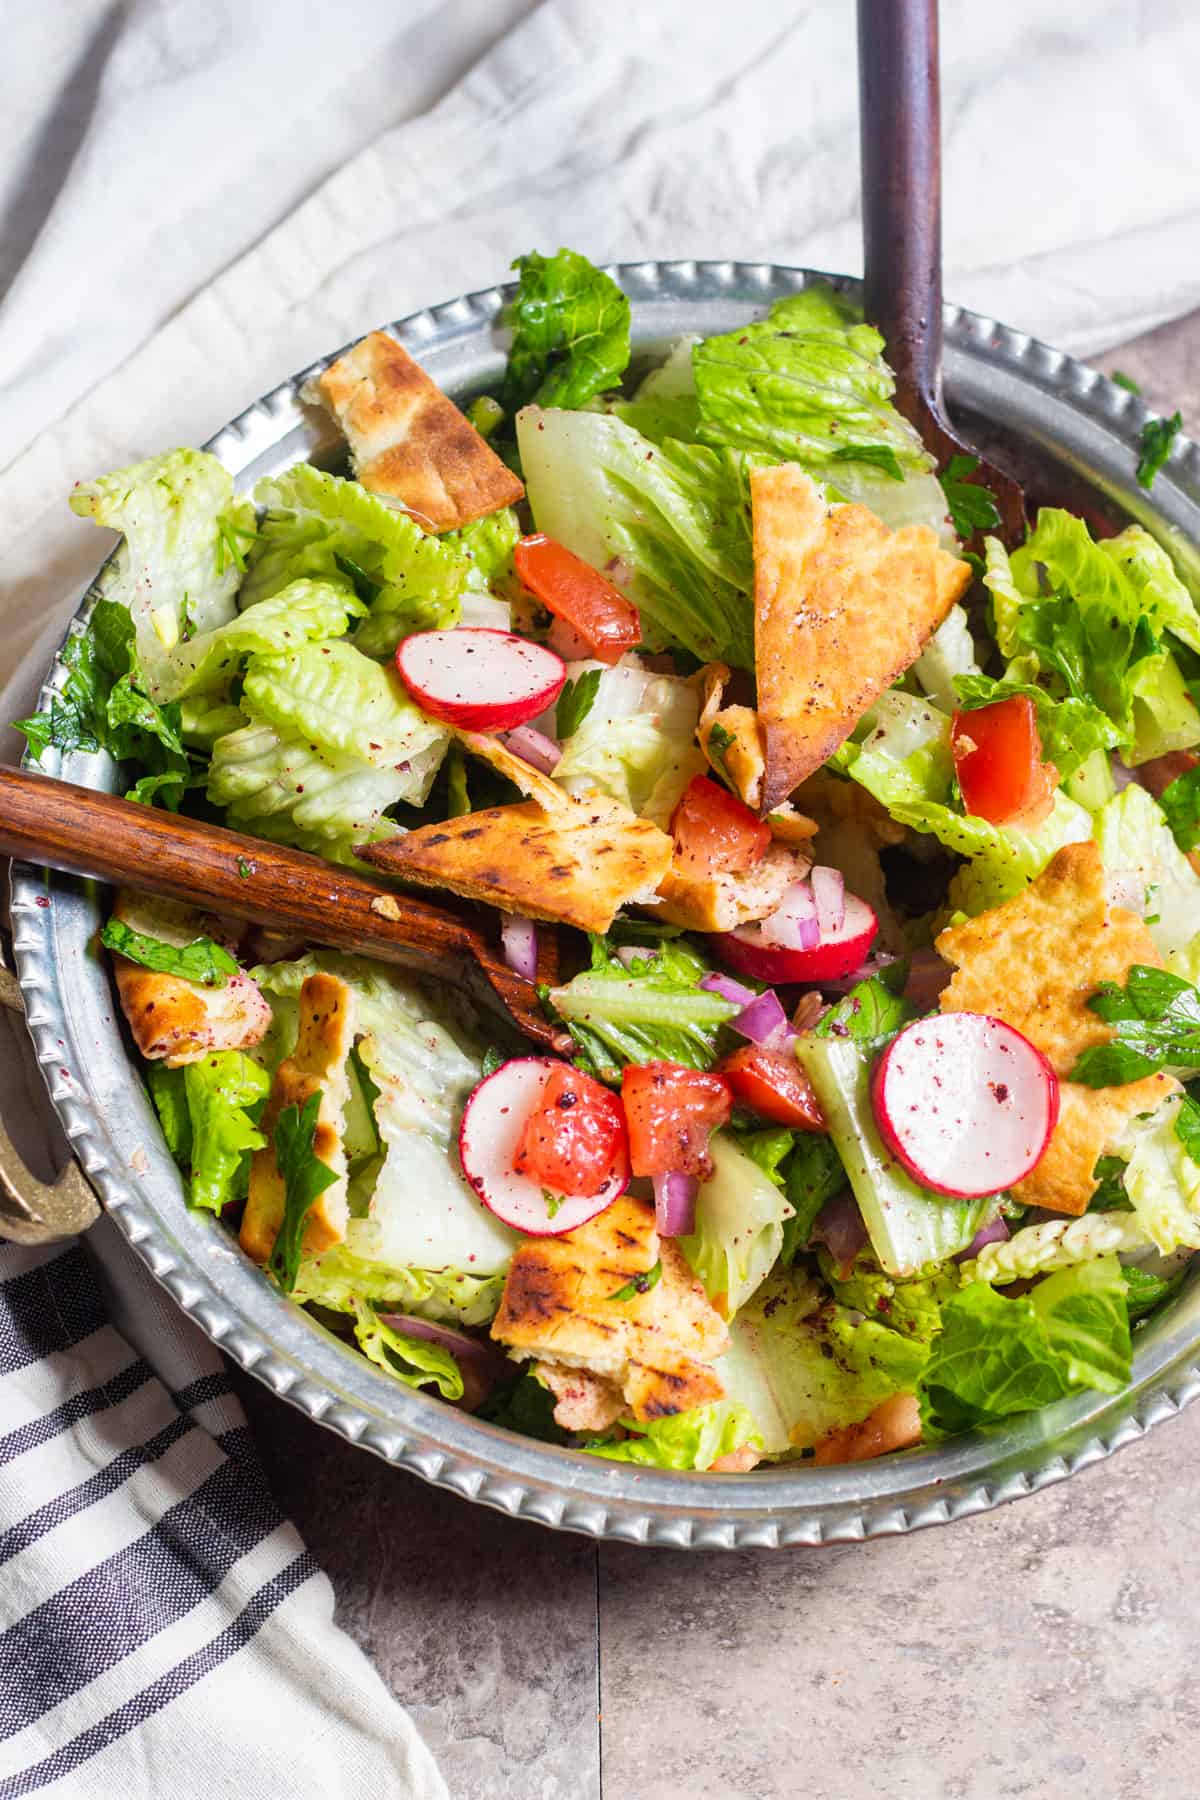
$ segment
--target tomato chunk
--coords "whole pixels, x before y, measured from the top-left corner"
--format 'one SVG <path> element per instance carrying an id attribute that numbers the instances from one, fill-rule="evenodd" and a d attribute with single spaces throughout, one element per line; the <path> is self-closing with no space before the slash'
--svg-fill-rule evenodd
<path id="1" fill-rule="evenodd" d="M 827 1125 L 820 1104 L 805 1074 L 791 1054 L 750 1044 L 738 1048 L 723 1060 L 717 1069 L 730 1088 L 736 1102 L 772 1122 L 808 1132 L 827 1132 Z"/>
<path id="2" fill-rule="evenodd" d="M 597 1081 L 564 1063 L 552 1071 L 542 1092 L 539 1106 L 528 1118 L 514 1154 L 513 1168 L 556 1195 L 587 1196 L 599 1193 L 610 1180 L 623 1183 L 629 1170 L 625 1119 L 619 1099 Z"/>
<path id="3" fill-rule="evenodd" d="M 952 729 L 952 752 L 965 810 L 995 825 L 1017 823 L 1031 827 L 1049 815 L 1059 777 L 1054 765 L 1043 762 L 1033 699 L 1019 694 L 969 712 L 955 712 Z"/>
<path id="4" fill-rule="evenodd" d="M 760 862 L 771 842 L 770 826 L 727 789 L 701 774 L 692 778 L 680 799 L 670 821 L 677 865 L 686 874 L 705 879 L 716 874 L 743 872 Z"/>
<path id="5" fill-rule="evenodd" d="M 630 1165 L 636 1176 L 680 1172 L 706 1180 L 714 1166 L 707 1146 L 711 1132 L 729 1121 L 733 1098 L 723 1077 L 664 1061 L 625 1067 L 622 1077 L 622 1095 L 628 1131 Z"/>
<path id="6" fill-rule="evenodd" d="M 641 642 L 640 620 L 636 609 L 615 586 L 589 564 L 555 540 L 541 533 L 520 539 L 514 550 L 514 566 L 521 583 L 557 618 L 569 626 L 596 660 L 612 665 Z"/>

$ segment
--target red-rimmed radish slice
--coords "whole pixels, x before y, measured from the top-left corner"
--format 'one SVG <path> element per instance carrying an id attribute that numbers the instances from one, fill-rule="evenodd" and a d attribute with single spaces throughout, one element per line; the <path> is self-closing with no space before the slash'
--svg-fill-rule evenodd
<path id="1" fill-rule="evenodd" d="M 753 923 L 709 939 L 709 946 L 721 962 L 738 973 L 774 985 L 793 983 L 811 983 L 840 978 L 859 968 L 867 957 L 879 926 L 873 910 L 859 897 L 845 894 L 842 924 L 837 930 L 814 939 L 813 929 L 804 918 L 797 919 L 795 931 L 788 930 L 776 913 L 771 920 Z"/>
<path id="2" fill-rule="evenodd" d="M 567 1197 L 549 1195 L 537 1182 L 515 1171 L 513 1164 L 527 1121 L 538 1106 L 551 1073 L 562 1065 L 551 1059 L 527 1058 L 510 1061 L 481 1082 L 469 1098 L 460 1124 L 459 1151 L 463 1174 L 483 1205 L 509 1226 L 531 1235 L 560 1235 L 575 1229 L 606 1208 L 627 1186 L 627 1176 L 612 1176 L 595 1195 Z"/>
<path id="3" fill-rule="evenodd" d="M 873 1109 L 883 1140 L 910 1175 L 924 1187 L 958 1198 L 980 1198 L 1014 1186 L 1035 1167 L 1045 1152 L 1059 1115 L 1059 1086 L 1055 1072 L 1043 1054 L 1018 1031 L 997 1018 L 968 1012 L 953 1012 L 918 1021 L 902 1030 L 877 1060 L 871 1083 Z"/>
<path id="4" fill-rule="evenodd" d="M 510 731 L 539 715 L 555 702 L 567 678 L 564 662 L 553 651 L 511 633 L 487 627 L 467 627 L 458 629 L 421 632 L 403 639 L 396 651 L 396 665 L 406 689 L 426 714 L 459 728 L 490 732 Z"/>

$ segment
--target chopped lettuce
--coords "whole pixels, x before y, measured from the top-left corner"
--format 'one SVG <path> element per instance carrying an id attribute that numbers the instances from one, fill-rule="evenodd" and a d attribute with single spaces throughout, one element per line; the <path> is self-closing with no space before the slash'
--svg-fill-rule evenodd
<path id="1" fill-rule="evenodd" d="M 392 1266 L 342 1244 L 301 1264 L 294 1296 L 300 1302 L 314 1302 L 332 1310 L 352 1311 L 355 1300 L 365 1298 L 380 1306 L 446 1323 L 479 1326 L 488 1323 L 498 1310 L 504 1283 L 504 1271 L 485 1276 L 459 1270 L 430 1270 Z M 358 1220 L 351 1219 L 348 1229 L 351 1237 L 357 1237 Z"/>
<path id="2" fill-rule="evenodd" d="M 834 1258 L 825 1250 L 819 1256 L 822 1273 L 840 1306 L 859 1312 L 918 1342 L 930 1343 L 940 1328 L 942 1304 L 959 1288 L 960 1282 L 956 1273 L 934 1265 L 911 1280 L 895 1280 L 870 1258 L 860 1253 L 848 1277 L 841 1279 Z"/>
<path id="3" fill-rule="evenodd" d="M 665 828 L 688 782 L 708 767 L 694 740 L 700 701 L 694 684 L 680 678 L 644 670 L 631 657 L 612 667 L 595 664 L 571 664 L 568 670 L 574 682 L 587 681 L 592 701 L 562 743 L 562 756 L 554 771 L 554 779 L 576 796 L 595 788 Z"/>
<path id="4" fill-rule="evenodd" d="M 292 582 L 223 625 L 180 644 L 174 653 L 171 681 L 174 698 L 203 694 L 212 697 L 226 691 L 242 656 L 279 654 L 305 642 L 341 637 L 351 618 L 361 616 L 365 609 L 352 590 L 333 582 L 301 578 Z"/>
<path id="5" fill-rule="evenodd" d="M 630 359 L 630 302 L 612 278 L 577 252 L 562 248 L 550 258 L 534 252 L 516 259 L 513 265 L 519 272 L 519 283 L 509 313 L 513 336 L 500 399 L 510 414 L 531 401 L 550 406 L 580 407 L 598 393 L 617 385 Z"/>
<path id="6" fill-rule="evenodd" d="M 667 439 L 694 441 L 701 420 L 693 368 L 693 349 L 701 340 L 693 334 L 677 340 L 662 364 L 650 370 L 629 400 L 611 397 L 600 403 L 602 409 L 615 415 L 656 445 Z"/>
<path id="7" fill-rule="evenodd" d="M 870 1071 L 876 1046 L 851 1038 L 807 1033 L 797 1041 L 797 1055 L 814 1088 L 828 1122 L 830 1134 L 858 1202 L 876 1258 L 890 1276 L 910 1276 L 931 1262 L 946 1260 L 966 1247 L 995 1205 L 994 1200 L 955 1201 L 920 1188 L 887 1151 L 877 1129 L 870 1100 Z"/>
<path id="8" fill-rule="evenodd" d="M 979 672 L 974 644 L 965 608 L 956 604 L 930 639 L 912 667 L 912 672 L 921 689 L 941 711 L 952 713 L 959 704 L 960 684 L 969 680 L 987 680 Z"/>
<path id="9" fill-rule="evenodd" d="M 146 692 L 154 701 L 174 699 L 172 651 L 189 636 L 208 632 L 232 619 L 242 569 L 229 547 L 254 537 L 254 509 L 248 500 L 234 501 L 232 477 L 219 461 L 207 452 L 179 449 L 118 470 L 74 489 L 69 500 L 74 512 L 123 533 L 124 540 L 101 581 L 104 597 L 127 607 L 134 625 L 136 649 Z"/>
<path id="10" fill-rule="evenodd" d="M 526 407 L 517 416 L 517 437 L 536 526 L 606 573 L 639 609 L 645 648 L 682 647 L 701 661 L 720 660 L 746 669 L 753 667 L 753 579 L 747 458 L 740 453 L 670 440 L 656 446 L 618 418 L 600 413 Z"/>
<path id="11" fill-rule="evenodd" d="M 445 1346 L 396 1331 L 383 1320 L 369 1301 L 357 1300 L 352 1308 L 355 1338 L 359 1348 L 367 1358 L 394 1378 L 413 1388 L 435 1386 L 444 1400 L 455 1401 L 462 1398 L 464 1387 L 462 1376 L 454 1356 Z"/>
<path id="12" fill-rule="evenodd" d="M 522 532 L 515 509 L 504 507 L 473 521 L 458 531 L 441 534 L 439 541 L 458 550 L 468 565 L 469 589 L 486 592 L 494 585 L 505 586 L 513 575 L 513 552 Z"/>
<path id="13" fill-rule="evenodd" d="M 244 610 L 302 577 L 338 582 L 370 601 L 370 611 L 354 633 L 357 647 L 369 656 L 389 656 L 401 637 L 416 630 L 452 626 L 458 618 L 460 597 L 472 581 L 472 563 L 456 543 L 425 533 L 412 518 L 358 484 L 300 462 L 282 475 L 261 480 L 253 491 L 256 503 L 267 510 L 240 595 Z"/>
<path id="14" fill-rule="evenodd" d="M 1118 1258 L 1109 1254 L 1050 1275 L 1027 1295 L 1008 1299 L 981 1281 L 967 1286 L 943 1305 L 942 1331 L 934 1343 L 919 1386 L 926 1432 L 938 1435 L 963 1431 L 1046 1405 L 1084 1386 L 1115 1394 L 1128 1382 L 1131 1368 L 1131 1346 L 1125 1284 Z"/>
<path id="15" fill-rule="evenodd" d="M 544 1003 L 568 1028 L 576 1046 L 579 1065 L 604 1080 L 616 1083 L 625 1064 L 667 1060 L 706 1070 L 717 1060 L 719 1030 L 740 1010 L 737 1004 L 698 986 L 711 965 L 683 940 L 664 939 L 632 956 L 627 966 L 608 939 L 591 937 L 591 967 L 559 988 L 544 990 Z"/>
<path id="16" fill-rule="evenodd" d="M 1162 809 L 1145 789 L 1131 782 L 1101 810 L 1096 819 L 1096 837 L 1107 873 L 1121 878 L 1123 887 L 1129 882 L 1145 896 L 1142 906 L 1147 928 L 1160 951 L 1166 953 L 1184 950 L 1195 935 L 1200 911 L 1200 878 L 1178 846 Z"/>
<path id="17" fill-rule="evenodd" d="M 355 757 L 375 769 L 394 769 L 403 761 L 413 767 L 415 787 L 431 781 L 449 739 L 445 728 L 427 718 L 410 699 L 396 671 L 376 663 L 347 642 L 308 644 L 273 655 L 255 655 L 247 665 L 242 706 L 254 717 L 265 720 L 285 733 L 304 737 L 319 751 Z M 410 798 L 419 805 L 425 793 L 415 791 Z"/>
<path id="18" fill-rule="evenodd" d="M 793 1211 L 785 1193 L 727 1133 L 718 1131 L 709 1143 L 715 1172 L 698 1190 L 694 1231 L 679 1240 L 679 1246 L 719 1312 L 732 1319 L 774 1267 L 783 1246 L 785 1222 Z"/>
<path id="19" fill-rule="evenodd" d="M 614 1461 L 633 1463 L 643 1466 L 683 1470 L 707 1470 L 718 1460 L 746 1447 L 762 1451 L 762 1440 L 749 1413 L 744 1406 L 721 1401 L 648 1422 L 620 1421 L 626 1434 L 621 1440 L 601 1439 L 582 1446 L 588 1453 Z"/>
<path id="20" fill-rule="evenodd" d="M 257 1124 L 271 1084 L 266 1070 L 239 1050 L 216 1051 L 184 1068 L 184 1088 L 191 1128 L 189 1201 L 194 1206 L 220 1212 L 224 1206 L 246 1194 L 250 1153 L 266 1144 Z"/>
<path id="21" fill-rule="evenodd" d="M 1121 1138 L 1112 1145 L 1114 1154 L 1125 1159 L 1124 1186 L 1138 1223 L 1159 1251 L 1166 1253 L 1181 1247 L 1200 1248 L 1200 1165 L 1193 1159 L 1179 1126 L 1188 1103 L 1178 1092 L 1166 1098 L 1150 1117 L 1130 1120 Z"/>
<path id="22" fill-rule="evenodd" d="M 1088 1262 L 1109 1254 L 1129 1255 L 1147 1249 L 1151 1242 L 1144 1228 L 1132 1213 L 1118 1211 L 1090 1212 L 1078 1218 L 1053 1218 L 1023 1227 L 1007 1240 L 986 1244 L 975 1259 L 962 1265 L 962 1280 L 1000 1286 Z"/>

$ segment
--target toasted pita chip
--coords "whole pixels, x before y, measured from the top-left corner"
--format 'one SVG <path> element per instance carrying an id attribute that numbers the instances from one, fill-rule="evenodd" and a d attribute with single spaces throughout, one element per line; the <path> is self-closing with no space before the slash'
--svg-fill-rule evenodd
<path id="1" fill-rule="evenodd" d="M 305 392 L 304 398 L 319 397 L 333 414 L 347 439 L 358 480 L 364 487 L 398 501 L 432 532 L 450 531 L 522 498 L 524 487 L 457 408 L 399 343 L 383 332 L 374 331 L 329 367 Z"/>
<path id="2" fill-rule="evenodd" d="M 724 665 L 714 662 L 699 672 L 703 703 L 697 729 L 697 738 L 711 768 L 730 784 L 746 805 L 758 809 L 762 796 L 762 786 L 766 763 L 764 734 L 757 713 L 746 705 L 721 706 L 730 671 Z"/>
<path id="3" fill-rule="evenodd" d="M 532 1359 L 544 1366 L 587 1371 L 618 1388 L 626 1407 L 639 1421 L 664 1417 L 722 1397 L 723 1387 L 709 1365 L 728 1345 L 728 1330 L 672 1241 L 658 1238 L 652 1206 L 625 1196 L 571 1234 L 526 1240 L 515 1252 L 491 1335 L 517 1360 Z M 619 1299 L 615 1296 L 661 1260 L 661 1279 L 646 1291 Z"/>
<path id="4" fill-rule="evenodd" d="M 1076 1215 L 1084 1212 L 1096 1186 L 1094 1166 L 1130 1114 L 1151 1110 L 1179 1084 L 1161 1075 L 1123 1086 L 1092 1089 L 1067 1079 L 1084 1049 L 1111 1041 L 1115 1029 L 1093 1012 L 1087 1003 L 1103 980 L 1124 984 L 1134 963 L 1162 967 L 1161 957 L 1142 921 L 1125 909 L 1108 904 L 1104 868 L 1095 842 L 1065 846 L 1026 891 L 1002 905 L 939 935 L 936 950 L 958 968 L 940 998 L 942 1011 L 965 1010 L 999 1017 L 1024 1034 L 1048 1058 L 1060 1078 L 1060 1118 L 1047 1151 L 1033 1172 L 1013 1192 L 1022 1202 Z"/>
<path id="5" fill-rule="evenodd" d="M 320 1195 L 308 1214 L 303 1240 L 303 1256 L 315 1256 L 343 1239 L 348 1216 L 346 1159 L 342 1141 L 342 1116 L 349 1093 L 348 1058 L 354 1039 L 356 1004 L 353 990 L 337 977 L 322 971 L 307 978 L 301 987 L 299 1027 L 295 1049 L 277 1069 L 261 1125 L 268 1142 L 252 1156 L 248 1198 L 239 1233 L 240 1246 L 257 1262 L 267 1262 L 284 1216 L 286 1189 L 275 1160 L 273 1132 L 280 1115 L 291 1104 L 301 1110 L 314 1093 L 320 1096 L 313 1146 L 314 1154 L 336 1172 L 337 1180 Z"/>
<path id="6" fill-rule="evenodd" d="M 612 1381 L 584 1370 L 537 1363 L 532 1372 L 557 1399 L 552 1413 L 556 1422 L 565 1429 L 573 1431 L 605 1431 L 617 1421 L 627 1406 L 621 1389 Z"/>
<path id="7" fill-rule="evenodd" d="M 114 952 L 113 965 L 119 1001 L 138 1050 L 148 1060 L 163 1060 L 169 1068 L 199 1062 L 214 1051 L 250 1048 L 260 1042 L 271 1024 L 271 1009 L 258 987 L 244 970 L 229 978 L 222 987 L 213 987 L 142 967 Z M 140 933 L 182 948 L 203 935 L 231 945 L 219 919 L 173 901 L 149 898 L 122 888 L 117 896 L 112 915 Z"/>
<path id="8" fill-rule="evenodd" d="M 970 567 L 943 549 L 929 527 L 908 525 L 892 532 L 871 512 L 858 504 L 828 508 L 819 488 L 798 465 L 784 464 L 751 472 L 755 578 L 755 650 L 759 716 L 765 728 L 766 763 L 761 808 L 769 811 L 830 756 L 872 703 L 916 657 L 971 580 Z"/>
<path id="9" fill-rule="evenodd" d="M 704 932 L 725 932 L 775 912 L 789 884 L 806 876 L 812 860 L 783 842 L 772 843 L 758 864 L 748 871 L 700 877 L 686 873 L 675 861 L 658 887 L 658 899 L 653 908 L 654 916 L 687 929 Z"/>
<path id="10" fill-rule="evenodd" d="M 1095 1166 L 1119 1137 L 1131 1116 L 1153 1112 L 1170 1094 L 1179 1091 L 1180 1083 L 1161 1072 L 1123 1086 L 1093 1089 L 1067 1081 L 1060 1085 L 1060 1116 L 1048 1149 L 1030 1175 L 1012 1188 L 1013 1198 L 1020 1203 L 1076 1216 L 1084 1214 L 1099 1184 L 1094 1175 Z"/>
<path id="11" fill-rule="evenodd" d="M 1162 967 L 1162 958 L 1143 922 L 1124 908 L 1108 906 L 1103 865 L 1095 842 L 1066 845 L 1025 891 L 1004 904 L 940 934 L 935 947 L 957 970 L 941 997 L 942 1011 L 964 1010 L 998 1016 L 1028 1037 L 1048 1058 L 1061 1078 L 1067 1078 L 1085 1049 L 1111 1041 L 1115 1030 L 1092 1011 L 1087 1003 L 1103 980 L 1124 984 L 1134 963 Z"/>

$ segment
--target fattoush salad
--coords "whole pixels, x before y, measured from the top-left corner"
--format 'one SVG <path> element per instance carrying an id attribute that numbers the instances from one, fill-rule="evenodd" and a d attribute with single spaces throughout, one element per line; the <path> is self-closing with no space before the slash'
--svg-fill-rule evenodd
<path id="1" fill-rule="evenodd" d="M 536 980 L 540 938 L 555 934 L 560 973 L 538 992 L 574 1054 L 547 1057 L 417 977 L 122 890 L 101 933 L 146 1084 L 192 1205 L 221 1215 L 272 1283 L 396 1380 L 534 1437 L 647 1467 L 738 1472 L 781 1460 L 847 1463 L 994 1424 L 1085 1389 L 1122 1390 L 1140 1326 L 1176 1292 L 1200 1237 L 1200 935 L 1200 613 L 1166 548 L 1137 524 L 1098 541 L 1079 516 L 1045 507 L 1018 548 L 995 537 L 996 507 L 968 457 L 941 472 L 895 407 L 882 338 L 833 286 L 807 283 L 737 329 L 631 357 L 629 301 L 609 275 L 568 250 L 520 258 L 504 376 L 460 411 L 391 335 L 374 331 L 308 385 L 346 439 L 340 474 L 303 462 L 239 495 L 214 456 L 181 448 L 76 487 L 72 509 L 122 533 L 49 708 L 23 724 L 32 752 L 107 751 L 138 802 L 188 812 L 385 878 L 481 905 L 511 967 Z"/>

